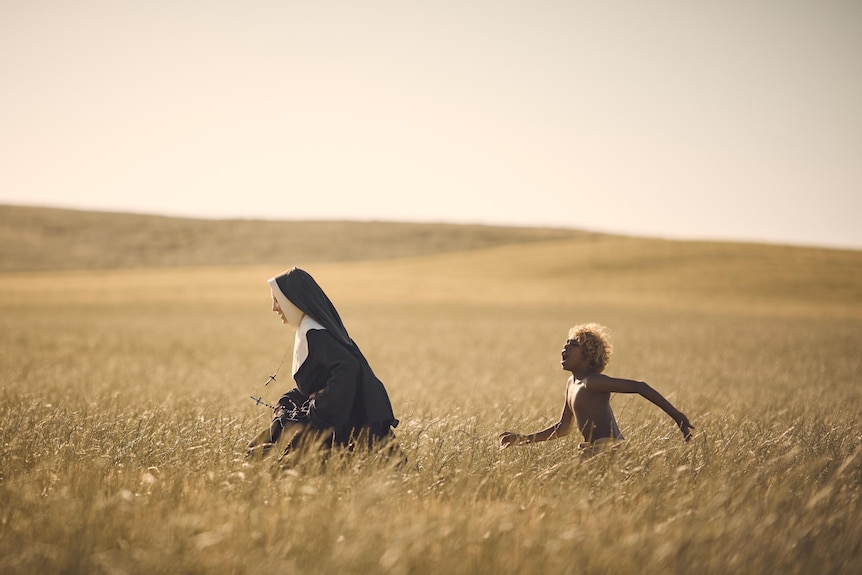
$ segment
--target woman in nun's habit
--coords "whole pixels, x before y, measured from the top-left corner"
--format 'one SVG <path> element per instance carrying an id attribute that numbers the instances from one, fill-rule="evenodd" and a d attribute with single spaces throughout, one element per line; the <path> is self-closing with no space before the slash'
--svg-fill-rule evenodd
<path id="1" fill-rule="evenodd" d="M 278 314 L 283 323 L 296 329 L 292 373 L 297 386 L 283 395 L 278 402 L 270 426 L 248 444 L 248 453 L 267 452 L 274 444 L 285 445 L 282 457 L 302 443 L 312 443 L 322 448 L 337 446 L 353 449 L 359 446 L 397 448 L 392 430 L 397 424 L 386 389 L 375 375 L 361 351 L 349 335 L 335 307 L 310 274 L 299 268 L 294 267 L 268 281 L 272 291 L 272 310 Z"/>

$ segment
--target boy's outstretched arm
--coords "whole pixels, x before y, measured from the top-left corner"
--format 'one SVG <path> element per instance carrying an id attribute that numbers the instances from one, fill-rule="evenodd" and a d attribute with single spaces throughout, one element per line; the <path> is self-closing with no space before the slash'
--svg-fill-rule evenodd
<path id="1" fill-rule="evenodd" d="M 520 434 L 513 432 L 504 432 L 499 435 L 501 449 L 511 445 L 515 445 L 545 441 L 565 436 L 570 432 L 573 425 L 574 415 L 569 406 L 567 401 L 564 401 L 563 411 L 559 421 L 547 428 L 537 432 L 525 435 Z"/>
<path id="2" fill-rule="evenodd" d="M 677 409 L 665 398 L 660 393 L 644 382 L 612 377 L 602 374 L 595 374 L 590 376 L 584 382 L 586 389 L 593 392 L 616 393 L 636 393 L 658 406 L 672 418 L 680 429 L 686 441 L 691 440 L 691 429 L 695 428 L 689 421 L 686 415 Z"/>

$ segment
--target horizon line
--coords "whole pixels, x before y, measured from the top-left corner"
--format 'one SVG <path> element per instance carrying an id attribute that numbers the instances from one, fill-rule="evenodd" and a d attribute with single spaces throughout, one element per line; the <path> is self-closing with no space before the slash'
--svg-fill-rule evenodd
<path id="1" fill-rule="evenodd" d="M 402 224 L 452 226 L 469 226 L 484 227 L 559 230 L 578 232 L 586 234 L 615 236 L 666 241 L 764 245 L 849 251 L 862 251 L 862 242 L 857 245 L 853 244 L 824 242 L 818 243 L 806 243 L 799 241 L 745 237 L 732 237 L 716 235 L 693 236 L 682 234 L 677 235 L 671 234 L 663 235 L 654 233 L 607 229 L 596 229 L 573 225 L 569 226 L 556 223 L 530 223 L 506 221 L 493 222 L 473 220 L 460 220 L 456 218 L 451 220 L 417 219 L 406 217 L 401 219 L 356 217 L 326 217 L 314 216 L 295 218 L 252 215 L 239 216 L 212 215 L 171 212 L 161 212 L 157 210 L 137 210 L 103 207 L 86 207 L 40 203 L 26 203 L 0 199 L 0 207 L 10 207 L 96 213 L 110 215 L 125 215 L 219 222 L 242 221 L 250 221 L 296 223 L 302 222 L 315 223 L 365 223 Z"/>

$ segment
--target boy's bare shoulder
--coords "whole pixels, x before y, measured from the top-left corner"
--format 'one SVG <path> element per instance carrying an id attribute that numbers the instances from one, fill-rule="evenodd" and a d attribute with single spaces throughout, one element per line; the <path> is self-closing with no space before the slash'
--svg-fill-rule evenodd
<path id="1" fill-rule="evenodd" d="M 585 384 L 589 382 L 600 382 L 605 381 L 613 379 L 607 375 L 603 373 L 590 373 L 589 375 L 585 376 L 582 380 Z"/>
<path id="2" fill-rule="evenodd" d="M 602 393 L 606 391 L 602 388 L 611 381 L 614 379 L 602 373 L 592 373 L 580 379 L 580 384 L 582 384 L 585 390 L 594 393 Z"/>

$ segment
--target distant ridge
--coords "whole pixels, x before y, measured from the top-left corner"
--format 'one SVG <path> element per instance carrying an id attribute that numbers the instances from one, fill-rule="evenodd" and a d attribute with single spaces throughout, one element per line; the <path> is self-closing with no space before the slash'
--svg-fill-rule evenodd
<path id="1" fill-rule="evenodd" d="M 596 235 L 569 229 L 381 222 L 319 221 L 212 220 L 24 206 L 0 205 L 0 272 L 20 271 L 272 264 L 281 267 L 287 263 L 338 262 L 387 259 L 485 248 L 502 245 L 551 240 L 592 237 Z"/>

